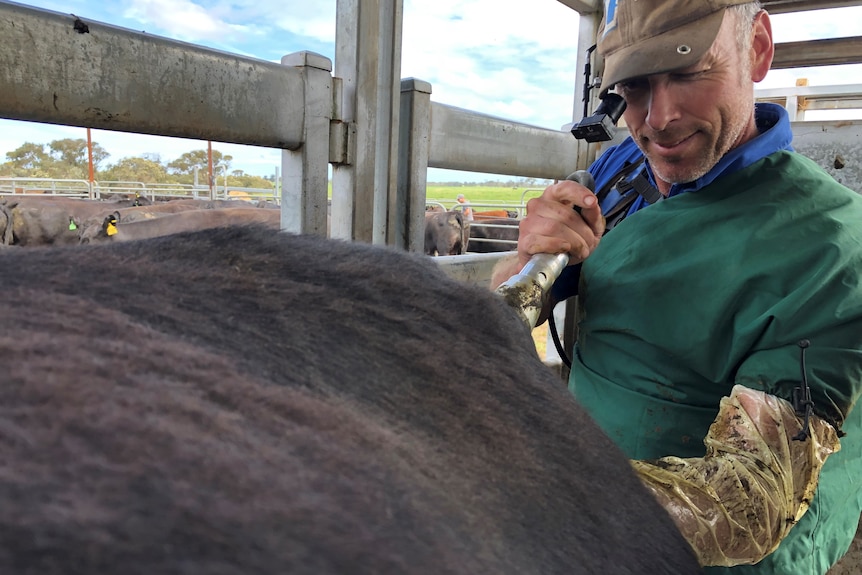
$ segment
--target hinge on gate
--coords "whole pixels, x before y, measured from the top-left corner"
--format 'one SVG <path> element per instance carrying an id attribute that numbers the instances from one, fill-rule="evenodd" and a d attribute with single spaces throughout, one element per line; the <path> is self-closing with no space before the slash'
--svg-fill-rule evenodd
<path id="1" fill-rule="evenodd" d="M 332 105 L 330 118 L 329 149 L 329 162 L 334 165 L 353 165 L 355 157 L 356 123 L 344 120 L 343 108 L 343 79 L 333 76 L 331 85 Z"/>
<path id="2" fill-rule="evenodd" d="M 356 127 L 355 123 L 338 120 L 330 120 L 329 148 L 329 162 L 334 165 L 353 165 L 355 154 Z"/>

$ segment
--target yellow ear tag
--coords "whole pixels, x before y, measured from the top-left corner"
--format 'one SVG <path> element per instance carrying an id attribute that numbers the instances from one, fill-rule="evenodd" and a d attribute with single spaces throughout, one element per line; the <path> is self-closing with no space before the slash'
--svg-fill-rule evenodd
<path id="1" fill-rule="evenodd" d="M 68 230 L 76 230 L 77 228 L 77 227 L 73 219 L 70 219 L 69 226 Z"/>
<path id="2" fill-rule="evenodd" d="M 106 228 L 106 233 L 108 236 L 112 236 L 116 234 L 118 232 L 117 228 L 113 223 L 109 223 Z"/>

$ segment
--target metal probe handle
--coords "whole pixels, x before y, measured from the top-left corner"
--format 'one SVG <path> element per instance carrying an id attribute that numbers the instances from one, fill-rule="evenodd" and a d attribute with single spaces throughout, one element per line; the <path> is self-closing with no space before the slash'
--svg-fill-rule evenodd
<path id="1" fill-rule="evenodd" d="M 570 257 L 565 253 L 559 254 L 534 254 L 518 274 L 511 277 L 495 290 L 497 294 L 501 295 L 508 304 L 516 310 L 530 329 L 535 328 L 541 312 L 548 299 L 551 287 L 567 265 Z M 566 179 L 577 182 L 591 190 L 595 189 L 594 179 L 590 173 L 584 170 L 579 170 L 569 175 Z M 572 208 L 580 212 L 579 206 Z"/>

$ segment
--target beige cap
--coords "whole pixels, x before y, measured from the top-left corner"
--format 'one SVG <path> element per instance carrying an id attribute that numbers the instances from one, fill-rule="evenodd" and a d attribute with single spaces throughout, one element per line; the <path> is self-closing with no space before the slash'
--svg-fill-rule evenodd
<path id="1" fill-rule="evenodd" d="M 603 94 L 618 82 L 633 78 L 662 73 L 694 65 L 711 47 L 720 29 L 725 9 L 730 6 L 748 3 L 752 0 L 605 0 L 605 17 L 599 29 L 597 51 L 606 59 L 601 89 Z"/>

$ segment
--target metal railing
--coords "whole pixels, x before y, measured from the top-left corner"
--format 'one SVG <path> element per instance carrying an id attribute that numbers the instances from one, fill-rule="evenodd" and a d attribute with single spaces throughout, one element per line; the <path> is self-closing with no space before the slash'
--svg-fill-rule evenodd
<path id="1" fill-rule="evenodd" d="M 206 199 L 210 197 L 210 186 L 174 183 L 150 183 L 130 181 L 89 181 L 74 179 L 32 178 L 18 177 L 0 177 L 0 195 L 47 195 L 79 198 L 102 199 L 115 195 L 138 195 L 154 201 L 176 199 Z M 280 203 L 277 190 L 262 188 L 250 188 L 231 186 L 213 186 L 213 196 L 217 199 L 231 199 Z"/>
<path id="2" fill-rule="evenodd" d="M 18 177 L 0 177 L 0 194 L 39 195 L 50 195 L 85 198 L 91 197 L 91 190 L 89 182 L 85 180 Z"/>

